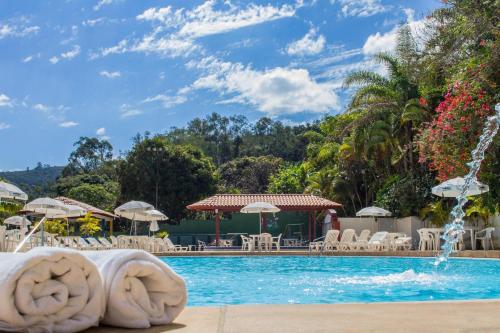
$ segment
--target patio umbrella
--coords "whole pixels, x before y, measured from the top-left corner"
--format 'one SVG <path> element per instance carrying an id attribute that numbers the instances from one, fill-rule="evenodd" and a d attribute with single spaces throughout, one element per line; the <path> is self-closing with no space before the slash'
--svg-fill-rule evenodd
<path id="1" fill-rule="evenodd" d="M 33 227 L 28 235 L 15 249 L 14 253 L 19 251 L 27 240 L 29 240 L 33 233 L 41 226 L 41 242 L 44 243 L 44 235 L 43 222 L 48 218 L 64 218 L 85 215 L 86 210 L 78 206 L 65 204 L 61 201 L 54 199 L 46 197 L 36 199 L 28 203 L 24 206 L 23 211 L 30 213 L 43 215 L 43 218 Z"/>
<path id="2" fill-rule="evenodd" d="M 275 213 L 280 211 L 281 210 L 277 207 L 269 203 L 265 202 L 256 202 L 249 204 L 244 207 L 240 210 L 240 212 L 245 213 L 258 213 L 259 215 L 259 233 L 261 233 L 261 229 L 262 213 Z"/>
<path id="3" fill-rule="evenodd" d="M 151 210 L 146 211 L 146 215 L 149 216 L 151 222 L 150 223 L 149 231 L 153 232 L 153 233 L 160 230 L 159 228 L 158 221 L 161 221 L 168 220 L 167 216 L 161 212 L 155 209 Z"/>
<path id="4" fill-rule="evenodd" d="M 16 186 L 12 184 L 1 181 L 0 184 L 0 199 L 13 199 L 17 200 L 26 201 L 28 200 L 28 195 Z"/>
<path id="5" fill-rule="evenodd" d="M 455 198 L 459 195 L 462 189 L 465 184 L 464 178 L 460 177 L 455 177 L 457 178 L 450 179 L 432 188 L 432 193 L 437 196 L 444 197 L 451 197 Z M 482 183 L 476 180 L 474 180 L 469 188 L 466 193 L 466 196 L 473 196 L 482 194 L 489 191 L 489 186 Z"/>
<path id="6" fill-rule="evenodd" d="M 153 221 L 152 217 L 145 212 L 149 211 L 154 210 L 154 206 L 150 204 L 140 201 L 130 201 L 116 208 L 114 211 L 116 215 L 132 220 L 132 224 L 131 228 L 130 233 L 132 233 L 132 229 L 134 229 L 137 235 L 137 221 L 148 222 Z"/>
<path id="7" fill-rule="evenodd" d="M 27 226 L 31 225 L 31 221 L 25 217 L 21 216 L 12 216 L 4 220 L 4 224 L 18 226 L 21 228 L 27 228 Z"/>
<path id="8" fill-rule="evenodd" d="M 370 223 L 372 224 L 372 232 L 376 231 L 375 227 L 375 223 L 378 223 L 377 218 L 380 217 L 389 217 L 393 214 L 391 212 L 379 207 L 373 206 L 369 207 L 367 207 L 360 210 L 356 213 L 356 216 L 361 217 L 374 217 L 374 222 Z"/>
<path id="9" fill-rule="evenodd" d="M 356 216 L 361 217 L 388 217 L 392 215 L 392 213 L 391 212 L 379 207 L 373 206 L 369 207 L 367 207 L 362 209 L 356 213 Z"/>

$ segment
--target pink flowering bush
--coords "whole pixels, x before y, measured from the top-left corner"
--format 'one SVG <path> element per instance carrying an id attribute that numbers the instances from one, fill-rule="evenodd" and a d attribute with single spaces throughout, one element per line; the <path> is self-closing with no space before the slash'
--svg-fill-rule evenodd
<path id="1" fill-rule="evenodd" d="M 477 144 L 487 117 L 493 114 L 493 99 L 478 83 L 473 74 L 472 79 L 455 82 L 445 95 L 443 101 L 435 108 L 436 113 L 432 121 L 426 124 L 420 134 L 419 141 L 419 163 L 426 163 L 431 170 L 436 171 L 438 180 L 442 181 L 464 174 L 468 171 L 466 164 L 471 159 L 471 152 Z M 422 99 L 421 104 L 426 102 Z"/>

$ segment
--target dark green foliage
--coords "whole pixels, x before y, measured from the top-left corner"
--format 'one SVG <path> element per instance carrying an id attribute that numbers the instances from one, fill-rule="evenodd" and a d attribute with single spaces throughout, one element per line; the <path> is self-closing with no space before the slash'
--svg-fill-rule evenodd
<path id="1" fill-rule="evenodd" d="M 177 220 L 184 216 L 186 212 L 186 206 L 215 192 L 216 182 L 214 175 L 214 167 L 210 159 L 206 157 L 199 149 L 188 145 L 173 145 L 163 137 L 157 136 L 152 138 L 138 138 L 132 149 L 120 163 L 118 172 L 120 187 L 120 202 L 125 202 L 131 200 L 141 200 L 155 205 L 156 189 L 158 190 L 158 201 L 157 208 L 166 214 L 170 219 Z"/>
<path id="2" fill-rule="evenodd" d="M 379 206 L 384 207 L 392 212 L 397 216 L 402 216 L 419 215 L 420 209 L 432 201 L 435 201 L 436 197 L 432 195 L 431 188 L 436 185 L 435 177 L 429 173 L 421 175 L 407 175 L 405 176 L 395 175 L 387 179 L 377 193 L 375 204 Z"/>
<path id="3" fill-rule="evenodd" d="M 53 195 L 54 193 L 52 188 L 56 180 L 61 174 L 64 167 L 44 165 L 38 163 L 36 167 L 32 169 L 27 168 L 26 170 L 20 171 L 0 172 L 0 177 L 18 186 L 29 195 L 30 200 L 40 197 Z"/>
<path id="4" fill-rule="evenodd" d="M 218 193 L 266 193 L 269 185 L 270 177 L 277 173 L 283 162 L 281 158 L 270 156 L 261 156 L 259 157 L 245 157 L 237 158 L 220 166 L 218 169 L 219 184 Z"/>
<path id="5" fill-rule="evenodd" d="M 301 161 L 305 156 L 307 141 L 303 134 L 308 131 L 317 130 L 317 124 L 309 125 L 290 126 L 266 117 L 260 119 L 254 124 L 250 124 L 245 116 L 241 115 L 226 117 L 213 112 L 204 119 L 196 118 L 189 122 L 185 128 L 174 128 L 166 133 L 166 137 L 175 144 L 190 144 L 200 148 L 208 156 L 212 157 L 217 166 L 236 158 L 246 156 L 261 156 L 270 155 L 281 158 L 287 161 Z"/>

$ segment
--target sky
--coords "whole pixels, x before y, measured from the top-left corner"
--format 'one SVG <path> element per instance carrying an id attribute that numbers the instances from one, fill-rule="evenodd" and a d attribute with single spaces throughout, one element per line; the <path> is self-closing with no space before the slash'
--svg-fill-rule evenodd
<path id="1" fill-rule="evenodd" d="M 252 122 L 264 116 L 292 125 L 320 119 L 326 115 L 343 112 L 353 89 L 342 88 L 342 80 L 353 70 L 370 70 L 384 74 L 384 70 L 370 58 L 376 52 L 390 52 L 394 49 L 398 25 L 407 23 L 417 35 L 428 13 L 442 4 L 437 0 L 402 1 L 376 0 L 326 0 L 254 1 L 218 0 L 196 1 L 103 0 L 17 1 L 0 0 L 0 170 L 20 170 L 37 164 L 64 165 L 78 138 L 82 136 L 95 136 L 111 141 L 117 155 L 130 149 L 133 135 L 145 132 L 162 133 L 174 126 L 182 127 L 192 119 L 216 112 L 224 115 L 243 114 Z"/>

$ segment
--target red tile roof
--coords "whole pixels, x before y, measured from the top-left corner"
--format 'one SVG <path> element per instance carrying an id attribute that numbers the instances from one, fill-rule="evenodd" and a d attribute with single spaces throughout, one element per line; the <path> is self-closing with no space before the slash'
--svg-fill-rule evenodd
<path id="1" fill-rule="evenodd" d="M 118 216 L 114 214 L 95 207 L 85 203 L 69 198 L 61 196 L 54 199 L 59 200 L 66 204 L 75 205 L 81 207 L 89 212 L 111 218 L 117 218 Z"/>
<path id="2" fill-rule="evenodd" d="M 342 206 L 341 204 L 316 196 L 308 194 L 218 194 L 187 206 L 188 209 L 198 211 L 213 211 L 215 210 L 235 212 L 247 205 L 254 202 L 265 202 L 273 204 L 283 211 L 320 210 L 334 208 L 338 208 Z"/>

